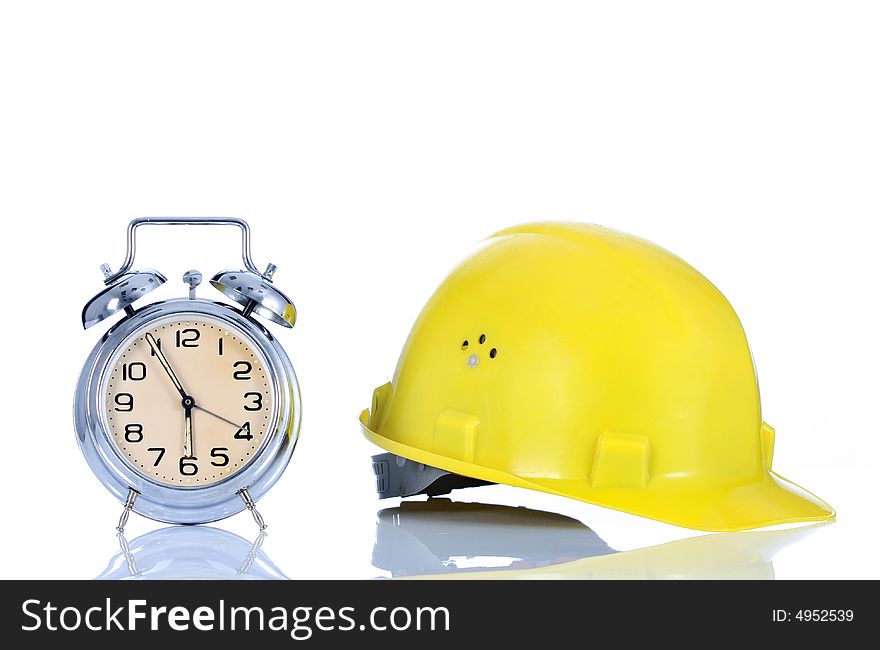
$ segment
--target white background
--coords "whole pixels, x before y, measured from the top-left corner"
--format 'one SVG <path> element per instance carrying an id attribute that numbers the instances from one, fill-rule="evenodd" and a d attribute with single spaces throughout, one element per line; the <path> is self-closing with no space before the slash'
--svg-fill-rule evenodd
<path id="1" fill-rule="evenodd" d="M 302 437 L 287 474 L 260 503 L 271 530 L 262 550 L 291 578 L 384 576 L 371 562 L 377 509 L 370 467 L 371 446 L 361 438 L 356 418 L 376 387 L 389 379 L 411 323 L 446 271 L 480 239 L 509 224 L 545 218 L 595 222 L 640 235 L 681 255 L 723 290 L 744 322 L 759 370 L 765 419 L 777 428 L 775 468 L 836 506 L 839 520 L 780 552 L 772 563 L 778 578 L 880 578 L 877 463 L 880 458 L 877 220 L 880 209 L 880 14 L 871 2 L 468 2 L 5 2 L 0 13 L 0 211 L 4 260 L 2 522 L 0 577 L 93 578 L 118 550 L 113 529 L 120 507 L 92 475 L 76 446 L 71 415 L 73 389 L 82 363 L 106 327 L 81 331 L 81 306 L 102 287 L 99 263 L 121 264 L 127 221 L 143 215 L 229 215 L 250 220 L 257 264 L 277 263 L 276 285 L 293 297 L 301 316 L 294 331 L 276 331 L 300 375 L 304 405 Z M 171 280 L 150 299 L 183 295 L 180 273 L 193 266 L 206 274 L 238 264 L 234 231 L 144 230 L 136 266 L 160 268 Z M 456 492 L 456 500 L 517 504 L 574 515 L 618 550 L 643 547 L 695 533 L 512 487 Z M 254 526 L 245 512 L 219 525 L 252 539 Z M 134 516 L 129 538 L 159 526 Z"/>

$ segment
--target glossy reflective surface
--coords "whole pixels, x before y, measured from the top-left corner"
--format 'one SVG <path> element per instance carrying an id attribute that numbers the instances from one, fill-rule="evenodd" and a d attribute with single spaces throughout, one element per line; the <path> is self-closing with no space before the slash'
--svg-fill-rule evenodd
<path id="1" fill-rule="evenodd" d="M 783 548 L 803 538 L 818 526 L 811 526 L 784 530 L 707 534 L 659 545 L 622 552 L 613 550 L 591 529 L 577 520 L 557 514 L 507 506 L 452 502 L 445 499 L 432 499 L 425 502 L 404 502 L 398 507 L 378 512 L 373 566 L 390 572 L 392 577 L 529 579 L 774 579 L 773 556 Z"/>
<path id="2" fill-rule="evenodd" d="M 378 512 L 371 564 L 390 578 L 477 579 L 774 579 L 773 557 L 783 549 L 798 542 L 821 525 L 783 530 L 709 534 L 627 551 L 617 551 L 586 525 L 571 517 L 520 507 L 455 502 L 437 498 L 419 502 L 407 502 Z M 149 532 L 130 541 L 118 536 L 120 548 L 97 579 L 288 579 L 264 551 L 265 534 L 255 534 L 253 541 L 210 526 L 172 526 Z"/>
<path id="3" fill-rule="evenodd" d="M 102 580 L 167 579 L 283 580 L 287 578 L 268 557 L 262 547 L 267 535 L 261 532 L 252 542 L 230 532 L 208 526 L 172 526 L 152 531 L 129 541 L 119 534 L 120 551 L 111 558 L 108 567 L 96 578 Z"/>

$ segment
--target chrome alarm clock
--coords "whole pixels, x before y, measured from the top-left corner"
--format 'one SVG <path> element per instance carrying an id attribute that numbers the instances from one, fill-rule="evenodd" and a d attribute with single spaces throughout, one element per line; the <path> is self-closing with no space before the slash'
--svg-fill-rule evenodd
<path id="1" fill-rule="evenodd" d="M 91 327 L 122 311 L 125 318 L 113 325 L 93 349 L 80 375 L 75 396 L 75 426 L 78 443 L 93 472 L 124 507 L 117 528 L 122 533 L 131 510 L 162 523 L 194 524 L 215 521 L 249 508 L 261 530 L 267 527 L 254 503 L 273 486 L 286 468 L 298 438 L 301 406 L 298 383 L 290 360 L 276 338 L 255 316 L 286 328 L 293 327 L 297 313 L 290 299 L 273 285 L 274 264 L 259 272 L 250 255 L 250 230 L 245 220 L 228 218 L 147 218 L 134 219 L 128 226 L 126 259 L 115 273 L 104 263 L 105 288 L 83 307 L 82 326 Z M 220 271 L 209 282 L 233 303 L 219 302 L 195 297 L 202 274 L 189 270 L 183 277 L 188 296 L 135 307 L 135 303 L 167 281 L 158 270 L 133 270 L 137 228 L 146 225 L 237 226 L 242 234 L 242 269 Z"/>

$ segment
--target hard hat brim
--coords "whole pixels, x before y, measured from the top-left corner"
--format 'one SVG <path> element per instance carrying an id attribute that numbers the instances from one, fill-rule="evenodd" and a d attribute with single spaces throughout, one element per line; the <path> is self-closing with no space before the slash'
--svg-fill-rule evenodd
<path id="1" fill-rule="evenodd" d="M 713 532 L 731 532 L 799 522 L 829 522 L 836 518 L 835 510 L 820 498 L 772 471 L 766 471 L 753 482 L 705 487 L 697 491 L 683 483 L 682 489 L 593 488 L 587 476 L 582 480 L 524 477 L 409 446 L 382 436 L 369 428 L 370 410 L 366 409 L 360 414 L 360 424 L 365 437 L 378 446 L 401 457 L 448 471 L 486 481 L 531 489 L 566 497 L 691 529 Z"/>

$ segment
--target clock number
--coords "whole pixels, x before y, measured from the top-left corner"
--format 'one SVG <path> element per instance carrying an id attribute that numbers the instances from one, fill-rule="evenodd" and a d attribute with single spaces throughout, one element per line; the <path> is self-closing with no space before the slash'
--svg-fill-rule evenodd
<path id="1" fill-rule="evenodd" d="M 158 466 L 165 454 L 166 450 L 165 448 L 158 448 L 154 447 L 152 448 L 148 448 L 147 452 L 158 452 L 158 455 L 153 465 L 154 467 Z"/>
<path id="2" fill-rule="evenodd" d="M 227 452 L 229 448 L 223 447 L 213 448 L 211 451 L 211 457 L 219 460 L 216 461 L 212 460 L 211 465 L 218 467 L 222 467 L 229 464 L 229 456 L 222 452 Z"/>
<path id="3" fill-rule="evenodd" d="M 262 407 L 262 403 L 263 395 L 258 392 L 246 392 L 243 396 L 245 399 L 250 398 L 253 400 L 253 404 L 244 406 L 244 410 L 249 411 L 259 411 Z"/>
<path id="4" fill-rule="evenodd" d="M 116 406 L 114 410 L 118 412 L 131 412 L 134 407 L 134 399 L 132 394 L 123 392 L 115 395 L 114 400 Z"/>
<path id="5" fill-rule="evenodd" d="M 191 328 L 176 331 L 176 347 L 198 347 L 198 341 L 200 337 L 200 330 Z"/>
<path id="6" fill-rule="evenodd" d="M 124 381 L 130 380 L 131 381 L 143 381 L 146 377 L 147 371 L 146 364 L 139 362 L 131 362 L 122 366 L 122 377 Z"/>
<path id="7" fill-rule="evenodd" d="M 252 440 L 253 436 L 250 431 L 250 422 L 245 422 L 239 430 L 235 433 L 234 437 L 235 439 Z"/>
<path id="8" fill-rule="evenodd" d="M 181 475 L 188 476 L 195 476 L 198 472 L 198 467 L 192 458 L 181 457 L 179 463 L 179 470 Z"/>
<path id="9" fill-rule="evenodd" d="M 251 379 L 250 374 L 252 370 L 252 364 L 247 361 L 238 361 L 233 364 L 233 368 L 237 368 L 241 367 L 243 369 L 233 372 L 233 376 L 234 380 L 247 381 Z"/>
<path id="10" fill-rule="evenodd" d="M 219 337 L 218 340 L 218 355 L 221 356 L 223 355 L 223 337 Z"/>
<path id="11" fill-rule="evenodd" d="M 144 438 L 143 433 L 143 425 L 135 423 L 125 425 L 125 430 L 124 437 L 127 442 L 132 444 L 141 442 Z"/>
<path id="12" fill-rule="evenodd" d="M 155 341 L 155 345 L 157 349 L 161 352 L 161 339 L 156 338 Z M 152 347 L 154 346 L 149 346 L 150 348 L 150 355 L 152 356 L 156 356 L 156 350 Z"/>

